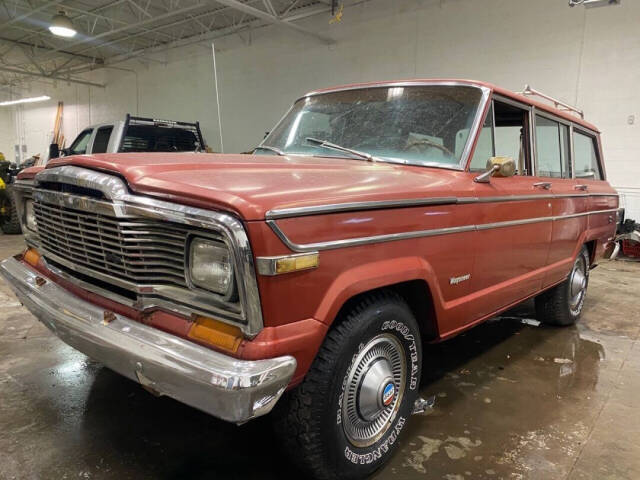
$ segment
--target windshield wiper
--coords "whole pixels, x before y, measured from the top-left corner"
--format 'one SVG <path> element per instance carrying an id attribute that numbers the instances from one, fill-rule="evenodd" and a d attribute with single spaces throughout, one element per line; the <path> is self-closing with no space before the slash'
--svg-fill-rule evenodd
<path id="1" fill-rule="evenodd" d="M 286 153 L 279 149 L 274 147 L 263 145 L 262 145 L 255 148 L 254 151 L 257 150 L 261 150 L 259 149 L 271 151 L 281 156 L 285 156 L 287 154 Z"/>
<path id="2" fill-rule="evenodd" d="M 378 159 L 372 155 L 368 153 L 360 151 L 345 147 L 323 140 L 318 139 L 311 137 L 307 137 L 306 140 L 307 142 L 317 144 L 318 146 L 339 151 L 349 153 L 362 159 L 369 161 L 378 161 Z"/>

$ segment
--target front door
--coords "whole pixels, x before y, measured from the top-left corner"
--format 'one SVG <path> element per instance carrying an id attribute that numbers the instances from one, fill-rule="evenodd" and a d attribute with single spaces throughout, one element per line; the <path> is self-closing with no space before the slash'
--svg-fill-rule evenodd
<path id="1" fill-rule="evenodd" d="M 506 178 L 491 178 L 490 183 L 474 183 L 474 194 L 479 200 L 477 212 L 477 241 L 475 246 L 476 260 L 471 288 L 470 309 L 475 315 L 468 321 L 474 321 L 504 307 L 511 305 L 539 290 L 542 286 L 552 232 L 552 205 L 548 182 L 532 175 L 531 113 L 529 107 L 506 100 L 494 100 L 492 122 L 487 121 L 484 128 L 490 128 L 487 123 L 492 123 L 491 148 L 476 148 L 470 167 L 471 173 L 470 180 L 486 169 L 487 158 L 491 156 L 504 156 L 513 158 L 517 166 L 517 175 Z"/>

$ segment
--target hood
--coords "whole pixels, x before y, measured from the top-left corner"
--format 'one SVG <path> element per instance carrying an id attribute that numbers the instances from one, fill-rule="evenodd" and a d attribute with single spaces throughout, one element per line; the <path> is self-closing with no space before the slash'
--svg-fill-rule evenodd
<path id="1" fill-rule="evenodd" d="M 212 209 L 222 209 L 232 212 L 249 221 L 264 219 L 267 211 L 274 209 L 352 202 L 408 199 L 429 197 L 450 196 L 452 183 L 464 173 L 455 171 L 357 160 L 322 157 L 191 153 L 120 153 L 62 157 L 48 163 L 47 168 L 65 165 L 74 165 L 118 174 L 127 181 L 132 191 L 170 201 Z"/>

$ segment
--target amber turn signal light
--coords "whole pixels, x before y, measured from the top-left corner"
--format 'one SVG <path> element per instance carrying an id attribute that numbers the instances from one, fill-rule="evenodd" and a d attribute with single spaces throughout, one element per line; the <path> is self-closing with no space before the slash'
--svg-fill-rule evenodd
<path id="1" fill-rule="evenodd" d="M 24 252 L 23 257 L 24 261 L 31 265 L 35 267 L 38 263 L 40 258 L 40 254 L 36 250 L 32 248 L 29 248 Z"/>
<path id="2" fill-rule="evenodd" d="M 242 340 L 242 334 L 239 328 L 208 317 L 201 316 L 197 316 L 190 329 L 188 335 L 189 338 L 215 346 L 233 353 L 237 351 Z"/>
<path id="3" fill-rule="evenodd" d="M 310 252 L 312 253 L 302 254 L 287 255 L 275 257 L 257 257 L 257 266 L 259 274 L 270 276 L 311 269 L 319 267 L 319 252 Z"/>

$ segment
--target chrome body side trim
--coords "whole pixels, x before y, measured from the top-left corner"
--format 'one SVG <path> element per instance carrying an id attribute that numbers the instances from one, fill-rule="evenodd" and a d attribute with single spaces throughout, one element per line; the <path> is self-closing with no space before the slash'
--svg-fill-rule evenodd
<path id="1" fill-rule="evenodd" d="M 244 361 L 230 357 L 112 312 L 108 312 L 75 296 L 53 282 L 38 276 L 37 272 L 11 257 L 0 264 L 0 271 L 20 300 L 39 320 L 64 342 L 115 371 L 139 383 L 158 394 L 168 396 L 226 421 L 240 423 L 268 413 L 280 398 L 296 369 L 296 360 L 290 356 L 254 361 Z M 110 314 L 107 322 L 106 312 Z"/>
<path id="2" fill-rule="evenodd" d="M 574 193 L 570 194 L 540 194 L 482 197 L 443 197 L 399 200 L 361 202 L 354 202 L 303 207 L 298 207 L 275 209 L 266 212 L 265 219 L 270 220 L 325 214 L 393 208 L 406 208 L 424 206 L 481 203 L 490 203 L 567 198 L 597 196 L 618 197 L 618 194 L 608 193 Z"/>
<path id="3" fill-rule="evenodd" d="M 395 241 L 435 236 L 508 227 L 550 221 L 559 221 L 567 219 L 590 215 L 617 212 L 619 209 L 607 209 L 581 213 L 558 216 L 538 217 L 518 220 L 471 225 L 397 233 L 328 241 L 306 244 L 298 244 L 291 241 L 277 224 L 275 220 L 267 220 L 266 222 L 280 240 L 290 249 L 295 252 L 304 252 L 319 251 Z"/>
<path id="4" fill-rule="evenodd" d="M 266 213 L 266 219 L 278 219 L 294 217 L 357 211 L 362 211 L 389 208 L 397 208 L 421 206 L 455 204 L 459 200 L 455 197 L 442 197 L 440 198 L 430 198 L 411 200 L 413 199 L 388 201 L 357 202 L 340 204 L 332 204 L 316 206 L 287 208 L 272 210 Z"/>
<path id="5" fill-rule="evenodd" d="M 40 249 L 44 256 L 68 268 L 137 293 L 138 298 L 134 304 L 137 308 L 148 308 L 152 306 L 160 306 L 182 314 L 218 314 L 223 320 L 238 326 L 247 337 L 251 338 L 258 334 L 263 326 L 262 315 L 253 257 L 248 238 L 242 222 L 229 214 L 197 208 L 130 194 L 124 181 L 115 176 L 74 166 L 64 166 L 44 170 L 37 174 L 32 196 L 36 201 L 123 218 L 142 217 L 188 225 L 212 231 L 220 235 L 230 250 L 236 273 L 240 309 L 213 293 L 197 289 L 186 289 L 168 285 L 145 285 L 139 288 L 127 281 L 74 264 L 47 250 L 39 242 L 28 239 L 28 244 Z M 38 189 L 42 181 L 69 184 L 101 191 L 109 201 L 52 190 Z M 87 288 L 100 294 L 97 287 Z M 90 285 L 83 281 L 85 289 Z"/>

